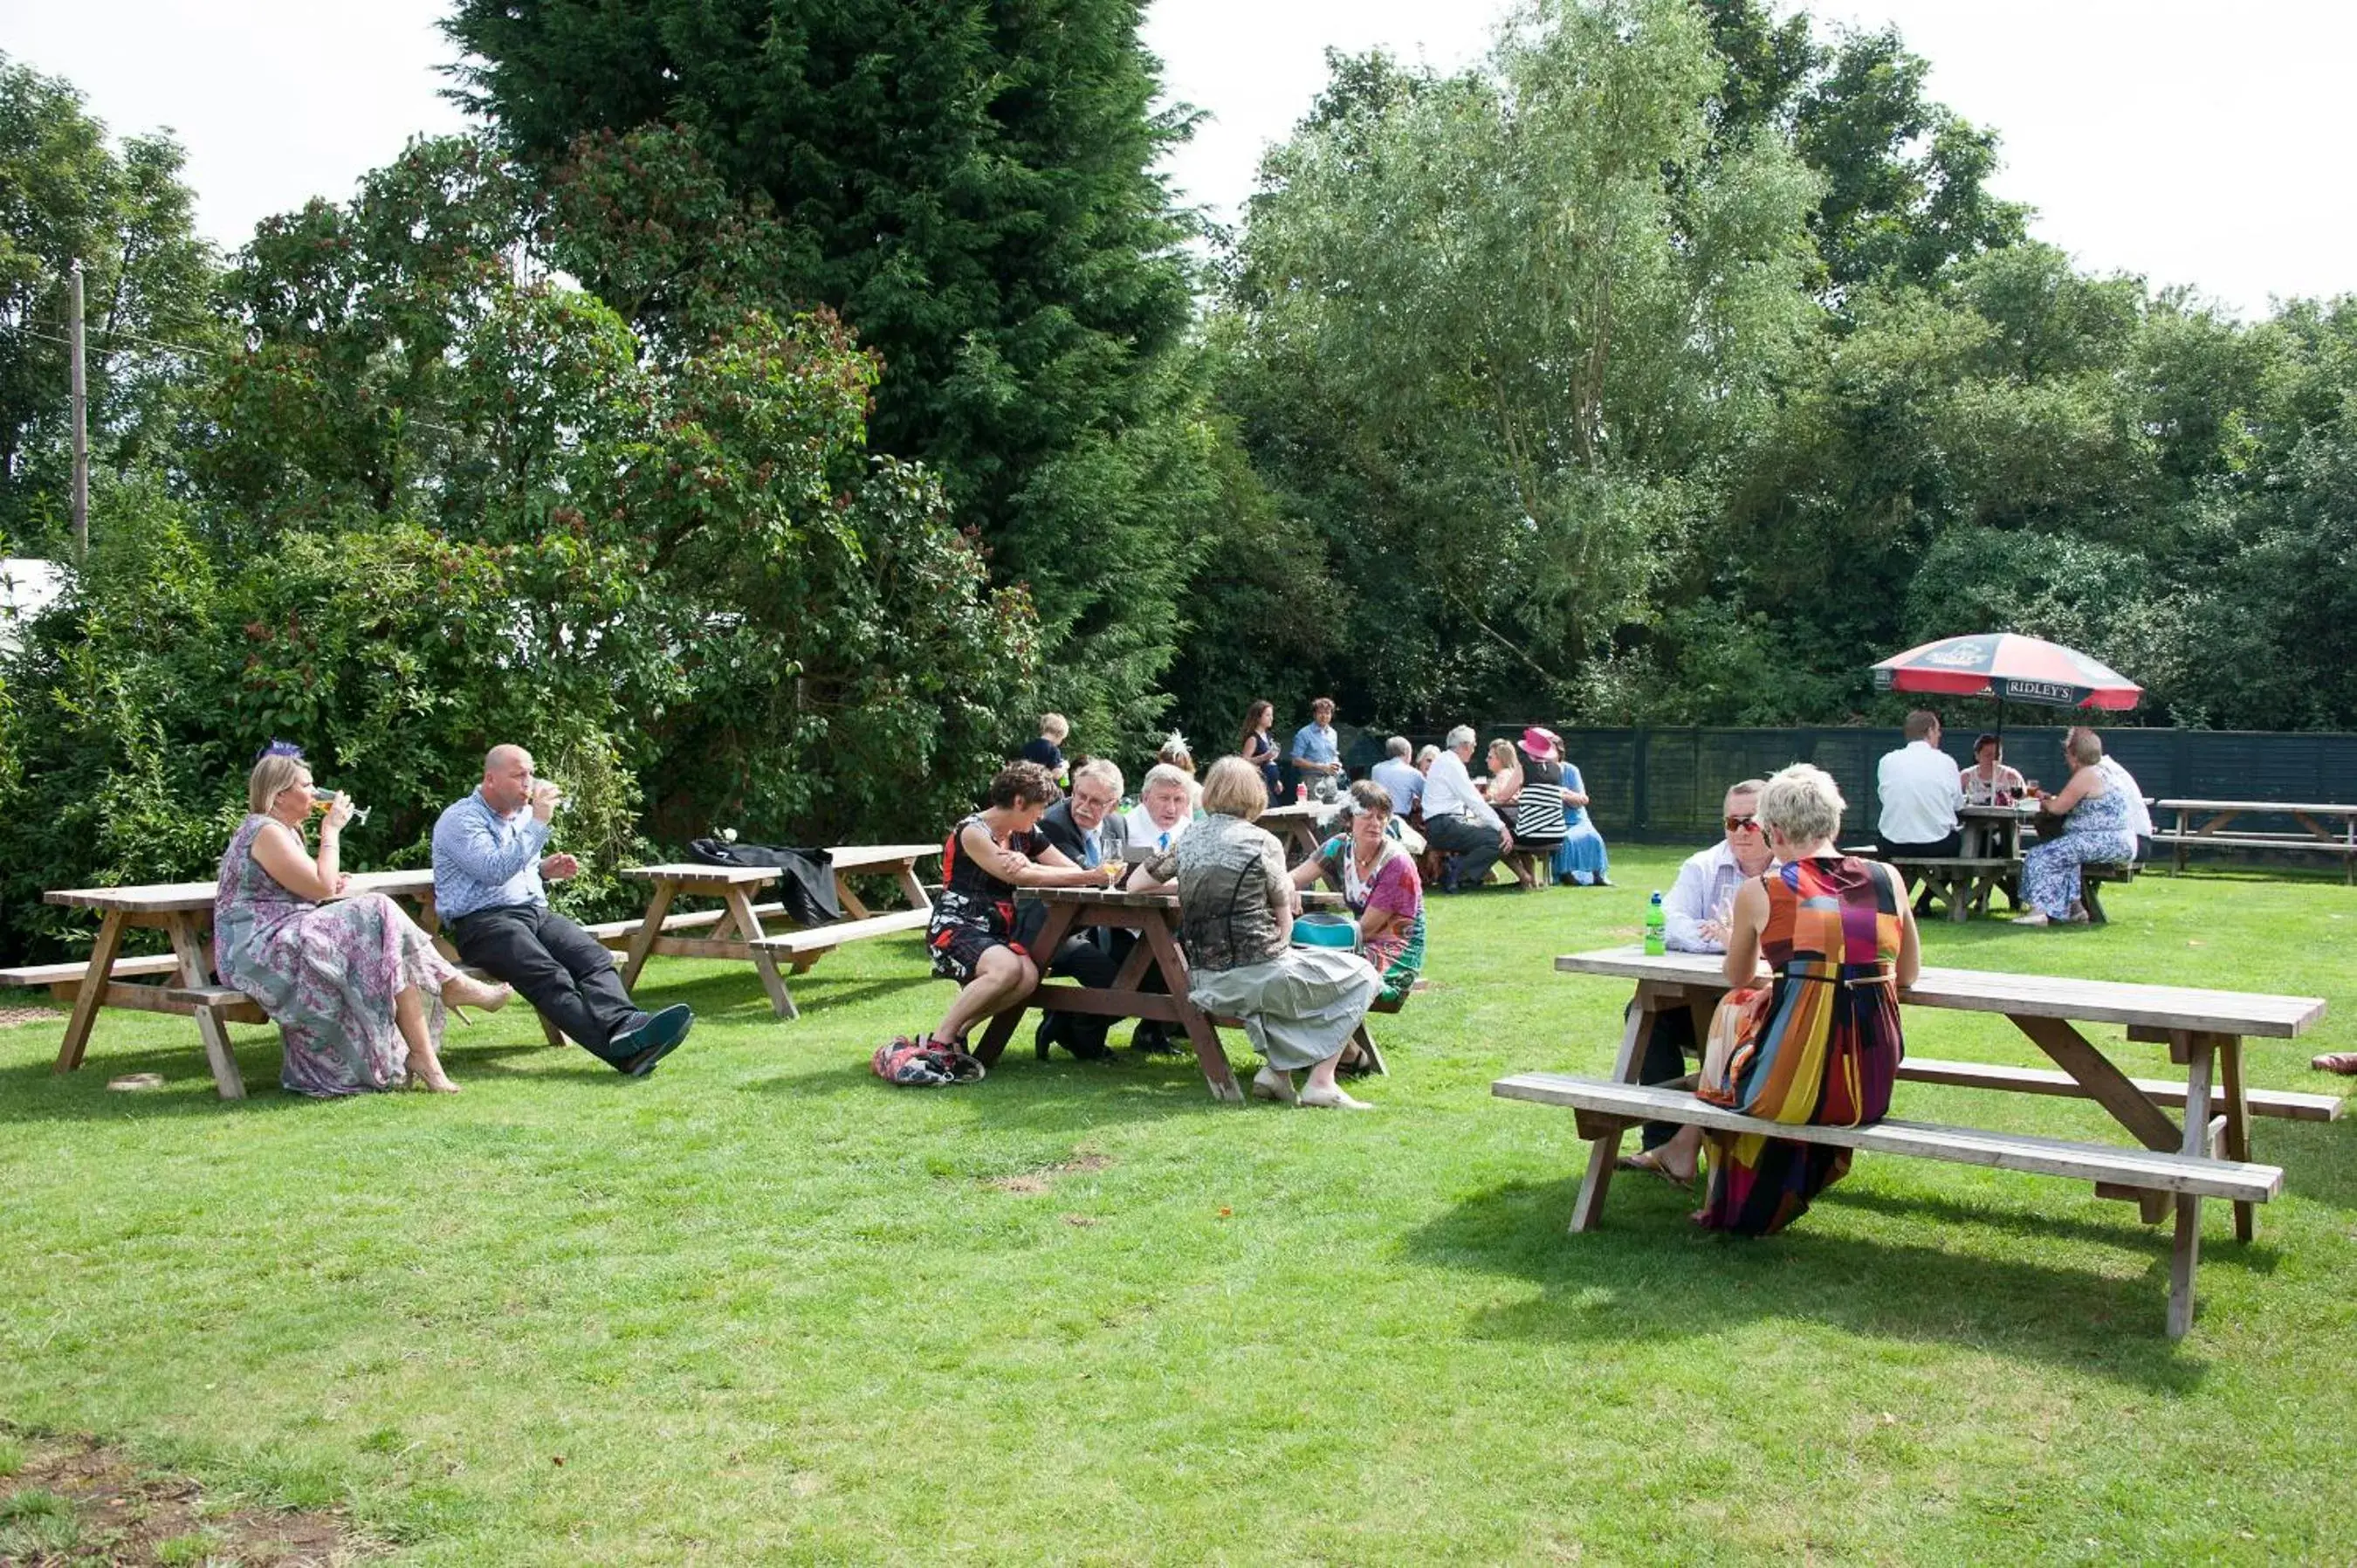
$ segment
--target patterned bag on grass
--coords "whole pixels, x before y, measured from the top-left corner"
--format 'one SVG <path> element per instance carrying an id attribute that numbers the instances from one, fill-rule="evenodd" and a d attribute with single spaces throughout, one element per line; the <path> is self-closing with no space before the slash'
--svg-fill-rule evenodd
<path id="1" fill-rule="evenodd" d="M 937 1087 L 978 1081 L 985 1075 L 983 1064 L 967 1053 L 928 1040 L 918 1040 L 903 1035 L 877 1048 L 870 1063 L 875 1073 L 888 1082 L 903 1087 Z"/>

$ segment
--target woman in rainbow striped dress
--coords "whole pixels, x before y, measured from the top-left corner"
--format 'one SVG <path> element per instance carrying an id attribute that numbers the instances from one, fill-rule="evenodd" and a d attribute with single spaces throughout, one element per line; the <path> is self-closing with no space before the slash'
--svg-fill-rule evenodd
<path id="1" fill-rule="evenodd" d="M 1834 845 L 1846 805 L 1831 776 L 1803 763 L 1776 773 L 1760 797 L 1758 815 L 1776 860 L 1766 874 L 1742 885 L 1734 901 L 1724 972 L 1731 985 L 1754 984 L 1762 955 L 1774 973 L 1768 1013 L 1748 1057 L 1738 1053 L 1733 1110 L 1772 1122 L 1856 1127 L 1885 1116 L 1903 1050 L 1896 990 L 1913 983 L 1921 967 L 1918 937 L 1905 887 L 1889 867 L 1840 854 Z M 1805 1212 L 1813 1197 L 1848 1170 L 1850 1150 L 1757 1134 L 1710 1133 L 1709 1193 L 1695 1220 L 1706 1228 L 1749 1235 L 1771 1235 Z M 1703 1132 L 1690 1126 L 1657 1155 L 1661 1175 L 1692 1172 Z"/>

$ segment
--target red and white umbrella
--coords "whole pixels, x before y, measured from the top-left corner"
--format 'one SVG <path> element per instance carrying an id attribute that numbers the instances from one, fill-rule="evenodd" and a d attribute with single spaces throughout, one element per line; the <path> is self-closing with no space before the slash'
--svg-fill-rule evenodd
<path id="1" fill-rule="evenodd" d="M 2098 660 L 2068 647 L 2018 634 L 1994 633 L 1949 638 L 1920 646 L 1873 665 L 1876 689 L 2023 701 L 2051 706 L 2128 710 L 2137 706 L 2143 690 Z"/>

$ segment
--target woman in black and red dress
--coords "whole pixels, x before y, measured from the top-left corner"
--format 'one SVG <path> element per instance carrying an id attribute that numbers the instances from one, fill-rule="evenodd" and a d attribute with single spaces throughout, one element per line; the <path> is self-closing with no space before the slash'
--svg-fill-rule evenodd
<path id="1" fill-rule="evenodd" d="M 1028 995 L 1039 981 L 1039 964 L 1014 937 L 1017 886 L 1109 886 L 1119 880 L 1127 868 L 1119 859 L 1090 870 L 1074 864 L 1037 831 L 1036 823 L 1061 792 L 1043 767 L 1020 761 L 1005 768 L 991 782 L 986 808 L 958 822 L 945 842 L 943 886 L 927 926 L 934 974 L 959 982 L 962 988 L 928 1043 L 963 1051 L 965 1033 L 978 1021 L 994 1015 Z"/>

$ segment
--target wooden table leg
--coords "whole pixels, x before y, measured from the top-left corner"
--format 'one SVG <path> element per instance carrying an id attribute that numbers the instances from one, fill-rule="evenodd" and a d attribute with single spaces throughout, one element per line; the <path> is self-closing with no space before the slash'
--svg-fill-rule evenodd
<path id="1" fill-rule="evenodd" d="M 1569 1230 L 1576 1233 L 1594 1228 L 1599 1219 L 1620 1150 L 1623 1128 L 1616 1122 L 1608 1134 L 1591 1141 L 1588 1165 L 1574 1208 Z M 1641 983 L 1635 1005 L 1629 1014 L 1616 1063 L 1614 1081 L 1635 1083 L 1654 1026 L 1656 1007 L 1663 998 L 1652 987 Z M 1674 999 L 1675 1004 L 1684 1005 L 1683 996 Z"/>
<path id="2" fill-rule="evenodd" d="M 799 1012 L 780 974 L 774 953 L 758 944 L 764 934 L 759 916 L 756 912 L 747 887 L 731 886 L 723 897 L 740 940 L 754 944 L 749 953 L 777 1017 L 790 1021 L 798 1017 Z"/>
<path id="3" fill-rule="evenodd" d="M 2191 1328 L 2195 1307 L 2194 1283 L 2200 1251 L 2200 1197 L 2180 1193 L 2175 1199 L 2176 1219 L 2166 1332 L 2171 1339 L 2183 1337 Z M 2212 1036 L 2186 1032 L 2179 1034 L 2172 1044 L 2182 1043 L 2189 1072 L 2182 1152 L 2191 1156 L 2209 1154 L 2210 1093 L 2213 1053 Z"/>
<path id="4" fill-rule="evenodd" d="M 896 874 L 899 886 L 911 908 L 931 909 L 931 904 L 912 861 L 904 860 L 896 864 Z"/>
<path id="5" fill-rule="evenodd" d="M 1039 989 L 1035 984 L 1034 990 L 993 1017 L 973 1054 L 986 1069 L 996 1065 L 1017 1026 L 1024 1011 L 1030 1005 Z M 1078 910 L 1071 904 L 1049 904 L 1047 918 L 1034 943 L 1039 950 L 1029 952 L 1044 984 L 1052 956 L 1072 929 Z"/>
<path id="6" fill-rule="evenodd" d="M 2220 1036 L 2216 1047 L 2226 1123 L 2224 1155 L 2231 1160 L 2246 1162 L 2251 1158 L 2247 1099 L 2243 1069 L 2242 1039 L 2239 1036 Z M 2235 1236 L 2239 1241 L 2248 1242 L 2255 1239 L 2256 1205 L 2246 1200 L 2233 1203 Z"/>
<path id="7" fill-rule="evenodd" d="M 111 908 L 104 911 L 88 964 L 68 1023 L 54 1071 L 63 1073 L 77 1069 L 83 1059 L 87 1040 L 112 979 L 112 968 L 120 950 L 125 928 L 124 912 Z"/>
<path id="8" fill-rule="evenodd" d="M 848 916 L 856 919 L 864 919 L 870 917 L 870 911 L 853 891 L 845 876 L 838 871 L 834 877 L 838 897 Z"/>
<path id="9" fill-rule="evenodd" d="M 1149 911 L 1143 932 L 1178 1011 L 1179 1021 L 1195 1049 L 1206 1082 L 1216 1101 L 1241 1103 L 1243 1100 L 1217 1033 L 1206 1016 L 1188 1000 L 1189 972 L 1184 956 L 1177 945 L 1169 911 Z"/>
<path id="10" fill-rule="evenodd" d="M 653 886 L 641 924 L 631 939 L 619 976 L 626 990 L 633 987 L 661 932 L 662 922 L 675 894 L 676 883 L 670 878 L 658 878 Z"/>
<path id="11" fill-rule="evenodd" d="M 213 1009 L 200 1005 L 195 1009 L 195 1020 L 221 1098 L 229 1101 L 246 1098 L 242 1075 L 230 1047 L 225 1023 Z M 179 964 L 178 984 L 188 987 L 206 987 L 213 983 L 205 967 L 205 945 L 191 914 L 173 912 L 167 918 L 167 932 Z"/>

